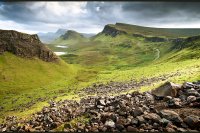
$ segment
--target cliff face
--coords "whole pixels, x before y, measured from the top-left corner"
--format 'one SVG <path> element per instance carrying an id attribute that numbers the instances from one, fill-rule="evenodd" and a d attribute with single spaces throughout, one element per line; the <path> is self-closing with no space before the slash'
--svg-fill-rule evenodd
<path id="1" fill-rule="evenodd" d="M 26 34 L 11 30 L 0 30 L 0 54 L 2 54 L 6 51 L 10 52 L 18 56 L 30 58 L 35 57 L 37 57 L 42 60 L 45 61 L 50 62 L 59 60 L 58 59 L 58 57 L 49 49 L 40 41 L 38 36 L 36 34 L 32 35 Z"/>
<path id="2" fill-rule="evenodd" d="M 104 35 L 109 35 L 113 37 L 117 37 L 115 36 L 122 34 L 128 34 L 124 31 L 123 31 L 116 29 L 116 28 L 109 25 L 106 25 L 103 30 L 102 33 L 106 34 Z"/>

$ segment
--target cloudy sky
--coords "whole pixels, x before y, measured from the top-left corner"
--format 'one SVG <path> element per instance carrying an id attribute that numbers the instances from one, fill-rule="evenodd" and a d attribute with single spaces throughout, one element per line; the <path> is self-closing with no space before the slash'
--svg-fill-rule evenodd
<path id="1" fill-rule="evenodd" d="M 46 32 L 55 32 L 59 28 L 70 29 L 75 30 L 79 32 L 92 33 L 96 33 L 102 31 L 104 25 L 117 22 L 126 23 L 144 26 L 159 27 L 182 28 L 200 28 L 200 2 L 184 2 L 130 2 L 88 2 L 83 2 L 14 2 L 0 2 L 0 29 L 8 29 L 17 30 L 23 32 L 31 33 Z"/>

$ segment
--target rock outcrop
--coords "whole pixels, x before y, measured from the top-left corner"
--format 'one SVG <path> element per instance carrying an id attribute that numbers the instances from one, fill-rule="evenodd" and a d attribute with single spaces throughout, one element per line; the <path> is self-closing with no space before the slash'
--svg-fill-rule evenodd
<path id="1" fill-rule="evenodd" d="M 109 25 L 106 25 L 103 30 L 102 33 L 106 35 L 111 35 L 109 36 L 116 37 L 117 35 L 126 34 L 128 33 L 122 30 L 119 30 L 113 26 Z"/>
<path id="2" fill-rule="evenodd" d="M 45 61 L 50 62 L 59 60 L 58 59 L 58 57 L 49 49 L 41 42 L 39 38 L 36 34 L 32 35 L 27 34 L 19 32 L 12 30 L 0 30 L 0 54 L 2 54 L 7 51 L 8 52 L 10 52 L 18 56 L 23 57 L 30 58 L 37 57 L 42 60 Z"/>

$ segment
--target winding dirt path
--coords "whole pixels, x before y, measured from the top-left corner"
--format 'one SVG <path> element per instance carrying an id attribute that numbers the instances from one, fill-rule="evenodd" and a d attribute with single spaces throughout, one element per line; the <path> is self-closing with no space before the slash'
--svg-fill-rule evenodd
<path id="1" fill-rule="evenodd" d="M 153 60 L 156 60 L 160 58 L 160 50 L 156 48 L 154 49 L 156 52 L 156 58 Z"/>

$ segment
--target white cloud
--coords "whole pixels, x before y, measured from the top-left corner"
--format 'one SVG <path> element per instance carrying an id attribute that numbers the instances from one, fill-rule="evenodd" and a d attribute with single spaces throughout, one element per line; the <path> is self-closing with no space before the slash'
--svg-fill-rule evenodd
<path id="1" fill-rule="evenodd" d="M 96 11 L 100 11 L 100 7 L 96 7 Z"/>
<path id="2" fill-rule="evenodd" d="M 36 10 L 42 8 L 43 8 L 42 12 L 48 12 L 50 16 L 51 15 L 59 16 L 64 15 L 79 15 L 83 13 L 86 13 L 87 12 L 85 8 L 85 7 L 87 3 L 88 2 L 34 2 L 30 7 L 31 10 Z M 40 10 L 39 11 L 40 13 Z"/>
<path id="3" fill-rule="evenodd" d="M 31 3 L 27 3 L 31 5 L 27 7 L 33 12 L 35 12 L 35 15 L 36 19 L 41 20 L 44 22 L 55 23 L 61 23 L 69 21 L 68 17 L 69 18 L 73 21 L 74 18 L 80 17 L 87 13 L 87 11 L 86 6 L 87 2 L 35 2 Z"/>
<path id="4" fill-rule="evenodd" d="M 25 27 L 21 24 L 15 23 L 17 22 L 9 21 L 1 21 L 0 19 L 0 29 L 7 30 L 16 30 L 21 32 L 30 33 L 28 34 L 33 34 L 37 33 L 37 31 L 27 30 L 23 28 Z"/>

